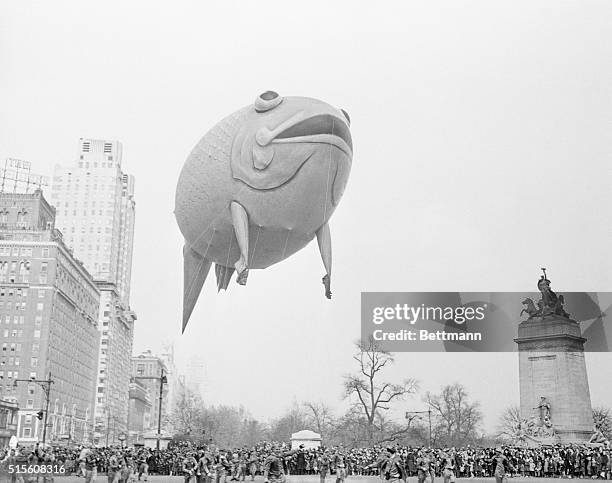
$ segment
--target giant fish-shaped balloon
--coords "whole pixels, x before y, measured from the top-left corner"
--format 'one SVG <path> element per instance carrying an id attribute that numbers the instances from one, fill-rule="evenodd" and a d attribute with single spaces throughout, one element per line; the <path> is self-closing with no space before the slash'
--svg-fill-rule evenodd
<path id="1" fill-rule="evenodd" d="M 331 299 L 331 240 L 328 222 L 344 191 L 351 168 L 353 150 L 348 113 L 319 100 L 303 97 L 282 97 L 271 90 L 256 98 L 255 103 L 241 109 L 222 120 L 203 137 L 190 154 L 181 172 L 176 193 L 175 216 L 185 240 L 184 261 L 183 332 L 187 324 L 210 268 L 214 262 L 218 289 L 226 289 L 235 270 L 237 284 L 246 285 L 249 269 L 263 269 L 285 259 L 304 247 L 316 236 L 326 274 L 323 278 L 326 296 Z"/>

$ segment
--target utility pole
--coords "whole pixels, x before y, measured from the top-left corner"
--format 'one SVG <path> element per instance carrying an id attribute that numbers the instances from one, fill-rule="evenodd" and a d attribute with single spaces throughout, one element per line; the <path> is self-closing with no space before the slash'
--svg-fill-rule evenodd
<path id="1" fill-rule="evenodd" d="M 51 376 L 51 372 L 48 373 L 48 378 L 45 380 L 30 378 L 32 379 L 15 379 L 13 384 L 16 388 L 19 382 L 26 382 L 31 383 L 33 382 L 38 384 L 42 387 L 45 397 L 44 421 L 43 430 L 42 442 L 44 447 L 46 440 L 46 436 L 48 424 L 48 418 L 50 399 L 51 384 L 55 383 Z"/>
<path id="2" fill-rule="evenodd" d="M 431 414 L 432 412 L 430 407 L 428 410 L 422 411 L 408 411 L 404 414 L 406 419 L 411 419 L 410 416 L 412 415 L 416 415 L 420 418 L 422 414 L 427 414 L 428 416 L 429 430 L 429 445 L 428 445 L 431 449 L 432 441 L 432 427 Z"/>

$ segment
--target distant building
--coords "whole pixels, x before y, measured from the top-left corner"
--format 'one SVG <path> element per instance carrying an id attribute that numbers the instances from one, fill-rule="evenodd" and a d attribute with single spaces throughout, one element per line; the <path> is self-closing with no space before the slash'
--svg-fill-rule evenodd
<path id="1" fill-rule="evenodd" d="M 144 435 L 151 424 L 151 410 L 152 406 L 150 392 L 146 385 L 142 381 L 135 380 L 130 383 L 129 392 L 129 420 L 127 440 L 127 445 L 140 444 L 144 444 Z"/>
<path id="2" fill-rule="evenodd" d="M 171 416 L 173 411 L 183 394 L 185 389 L 185 381 L 183 376 L 179 375 L 178 370 L 175 364 L 174 355 L 174 348 L 172 344 L 164 348 L 160 357 L 163 362 L 167 370 L 167 376 L 168 393 L 166 403 L 166 412 L 168 416 L 165 427 L 167 432 L 174 434 L 174 429 Z"/>
<path id="3" fill-rule="evenodd" d="M 116 141 L 79 139 L 77 162 L 70 167 L 57 166 L 53 176 L 52 203 L 57 207 L 57 224 L 64 234 L 66 242 L 92 273 L 101 293 L 101 301 L 98 319 L 101 338 L 96 394 L 95 423 L 96 442 L 117 443 L 120 435 L 127 433 L 128 419 L 129 379 L 133 341 L 133 326 L 136 316 L 129 306 L 135 218 L 134 177 L 122 172 L 122 144 Z"/>
<path id="4" fill-rule="evenodd" d="M 150 351 L 146 351 L 132 358 L 132 379 L 142 384 L 148 389 L 152 404 L 151 409 L 151 416 L 149 422 L 144 428 L 145 432 L 157 432 L 160 415 L 160 403 L 161 401 L 161 433 L 168 431 L 168 422 L 171 411 L 169 400 L 170 386 L 168 377 L 169 371 L 163 359 Z M 166 383 L 163 384 L 163 389 L 162 396 L 160 401 L 160 380 L 163 374 L 166 378 Z"/>
<path id="5" fill-rule="evenodd" d="M 201 356 L 197 355 L 192 357 L 191 357 L 187 363 L 185 375 L 185 383 L 189 391 L 203 398 L 205 397 L 207 380 L 206 373 L 206 366 L 204 360 Z"/>
<path id="6" fill-rule="evenodd" d="M 18 411 L 18 407 L 15 401 L 0 399 L 0 449 L 5 448 L 8 444 L 12 436 L 16 436 L 17 432 Z"/>
<path id="7" fill-rule="evenodd" d="M 97 327 L 100 293 L 90 274 L 65 245 L 60 231 L 55 229 L 55 209 L 47 203 L 41 191 L 37 190 L 33 194 L 0 193 L 0 397 L 18 403 L 17 436 L 22 443 L 35 442 L 41 438 L 44 426 L 36 414 L 46 408 L 43 390 L 36 382 L 26 382 L 31 379 L 47 380 L 50 374 L 52 381 L 48 418 L 47 440 L 57 442 L 68 441 L 83 442 L 89 439 L 92 427 L 95 396 L 95 384 L 100 336 Z"/>

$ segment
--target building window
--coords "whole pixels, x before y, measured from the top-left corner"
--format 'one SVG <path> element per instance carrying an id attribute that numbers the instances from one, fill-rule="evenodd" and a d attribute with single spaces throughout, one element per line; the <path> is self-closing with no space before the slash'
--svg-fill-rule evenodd
<path id="1" fill-rule="evenodd" d="M 28 409 L 32 409 L 33 407 L 34 402 L 33 399 L 28 399 L 26 403 L 26 408 Z"/>

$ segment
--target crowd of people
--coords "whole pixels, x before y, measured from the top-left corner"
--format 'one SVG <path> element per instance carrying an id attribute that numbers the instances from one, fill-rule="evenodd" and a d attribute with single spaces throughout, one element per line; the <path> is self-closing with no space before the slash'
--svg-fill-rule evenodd
<path id="1" fill-rule="evenodd" d="M 104 475 L 109 483 L 128 483 L 132 481 L 146 481 L 149 475 L 183 475 L 186 483 L 221 483 L 250 480 L 260 476 L 270 482 L 283 482 L 286 475 L 318 475 L 323 483 L 328 475 L 336 482 L 343 482 L 347 476 L 377 476 L 385 480 L 403 480 L 414 475 L 422 482 L 428 479 L 442 478 L 447 483 L 451 483 L 456 478 L 475 478 L 507 476 L 530 477 L 612 479 L 611 447 L 603 445 L 560 445 L 531 448 L 517 447 L 481 448 L 473 447 L 432 449 L 423 447 L 379 446 L 364 448 L 322 447 L 309 449 L 301 447 L 292 451 L 286 443 L 265 442 L 248 448 L 221 449 L 213 445 L 199 445 L 183 442 L 170 445 L 162 450 L 142 448 L 96 447 L 64 448 L 43 447 L 7 449 L 0 456 L 0 467 L 6 475 L 8 467 L 52 466 L 55 470 L 46 475 L 36 471 L 12 476 L 14 482 L 26 481 L 53 482 L 53 475 L 76 475 L 84 477 L 86 483 L 95 481 L 97 475 Z"/>

